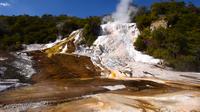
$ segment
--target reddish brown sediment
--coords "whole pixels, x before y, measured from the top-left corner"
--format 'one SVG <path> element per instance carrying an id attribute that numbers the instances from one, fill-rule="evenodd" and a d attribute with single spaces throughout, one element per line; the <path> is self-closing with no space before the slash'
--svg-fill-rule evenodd
<path id="1" fill-rule="evenodd" d="M 99 68 L 92 63 L 89 57 L 83 56 L 74 55 L 70 54 L 60 54 L 54 55 L 50 58 L 46 56 L 47 55 L 40 52 L 38 52 L 33 54 L 34 56 L 34 60 L 36 60 L 36 64 L 39 69 L 39 72 L 31 78 L 35 81 L 35 82 L 47 80 L 56 80 L 74 78 L 90 78 L 99 77 L 101 72 L 100 68 Z"/>

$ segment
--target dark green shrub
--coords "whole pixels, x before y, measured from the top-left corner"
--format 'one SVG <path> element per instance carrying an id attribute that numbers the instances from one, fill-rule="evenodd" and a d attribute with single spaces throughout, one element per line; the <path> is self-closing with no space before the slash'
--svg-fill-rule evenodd
<path id="1" fill-rule="evenodd" d="M 199 8 L 189 5 L 187 6 L 185 3 L 181 2 L 163 2 L 159 3 L 156 3 L 152 6 L 151 11 L 145 14 L 137 16 L 136 21 L 141 31 L 141 35 L 138 38 L 135 43 L 136 48 L 155 57 L 159 58 L 164 59 L 168 66 L 174 67 L 176 70 L 187 71 L 200 71 L 200 17 Z M 163 28 L 159 28 L 151 32 L 148 31 L 149 28 L 152 22 L 156 20 L 152 19 L 158 17 L 161 16 L 160 18 L 165 17 L 168 23 L 168 27 L 167 29 Z M 151 15 L 152 16 L 147 16 L 147 15 Z"/>
<path id="2" fill-rule="evenodd" d="M 84 32 L 86 43 L 90 45 L 96 38 L 99 32 L 100 19 L 96 17 L 87 18 L 83 19 L 75 17 L 72 17 L 64 15 L 58 16 L 46 15 L 40 16 L 42 17 L 36 16 L 21 15 L 19 16 L 0 16 L 0 49 L 9 50 L 15 50 L 20 49 L 22 44 L 32 44 L 37 43 L 41 44 L 51 42 L 56 40 L 58 36 L 58 35 L 62 35 L 64 37 L 68 36 L 73 31 L 84 27 Z"/>
<path id="3" fill-rule="evenodd" d="M 101 23 L 101 22 L 100 18 L 96 17 L 92 17 L 88 19 L 88 23 L 84 26 L 82 36 L 83 36 L 83 40 L 82 43 L 88 45 L 86 46 L 91 46 L 95 40 L 96 40 L 100 33 L 101 29 L 100 25 Z"/>

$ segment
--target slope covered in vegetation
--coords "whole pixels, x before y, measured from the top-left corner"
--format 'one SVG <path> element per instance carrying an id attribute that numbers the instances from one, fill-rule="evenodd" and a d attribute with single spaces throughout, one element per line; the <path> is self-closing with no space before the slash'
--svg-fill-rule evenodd
<path id="1" fill-rule="evenodd" d="M 139 50 L 151 55 L 155 57 L 164 59 L 166 64 L 178 70 L 187 71 L 200 71 L 200 9 L 192 4 L 186 4 L 183 2 L 163 2 L 161 3 L 156 3 L 152 5 L 150 10 L 146 10 L 145 8 L 141 8 L 135 18 L 137 25 L 141 32 L 141 34 L 135 43 L 136 48 Z M 155 29 L 151 28 L 152 24 L 162 19 L 167 23 L 167 28 L 162 27 L 158 27 Z"/>
<path id="2" fill-rule="evenodd" d="M 84 28 L 84 33 L 85 37 L 90 37 L 90 38 L 85 38 L 85 43 L 89 45 L 89 42 L 91 45 L 91 38 L 97 38 L 98 33 L 100 29 L 97 28 L 100 27 L 100 18 L 98 17 L 81 18 L 66 16 L 67 15 L 56 16 L 48 15 L 38 16 L 34 16 L 22 15 L 20 16 L 0 16 L 0 49 L 13 51 L 14 50 L 18 50 L 22 49 L 22 44 L 32 44 L 37 43 L 41 44 L 43 43 L 47 43 L 51 41 L 54 41 L 60 36 L 64 37 L 69 35 L 69 34 L 75 30 L 82 28 Z"/>

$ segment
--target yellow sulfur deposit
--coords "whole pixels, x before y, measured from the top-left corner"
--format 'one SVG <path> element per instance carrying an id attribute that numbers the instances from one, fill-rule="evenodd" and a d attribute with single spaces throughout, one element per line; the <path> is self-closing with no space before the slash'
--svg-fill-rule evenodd
<path id="1" fill-rule="evenodd" d="M 69 48 L 68 47 L 68 51 L 73 52 L 74 52 L 75 48 L 74 45 L 71 44 L 75 44 L 73 42 L 76 36 L 77 35 L 81 32 L 79 31 L 75 33 L 73 33 L 68 37 L 63 40 L 52 47 L 44 50 L 44 51 L 47 55 L 49 58 L 56 54 L 58 54 L 62 52 L 63 49 L 67 44 Z"/>
<path id="2" fill-rule="evenodd" d="M 110 75 L 110 78 L 116 78 L 116 74 L 113 70 Z"/>

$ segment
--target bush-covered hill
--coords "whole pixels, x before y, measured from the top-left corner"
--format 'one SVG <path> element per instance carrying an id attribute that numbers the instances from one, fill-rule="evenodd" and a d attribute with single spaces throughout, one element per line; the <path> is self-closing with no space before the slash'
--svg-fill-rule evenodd
<path id="1" fill-rule="evenodd" d="M 83 19 L 83 18 L 72 17 L 64 15 L 58 16 L 47 15 L 39 16 L 34 16 L 22 15 L 20 16 L 0 16 L 0 49 L 3 50 L 10 50 L 10 51 L 23 49 L 22 48 L 22 44 L 44 43 L 47 43 L 51 41 L 55 41 L 58 36 L 61 35 L 64 37 L 69 35 L 72 31 L 82 28 L 84 28 L 84 33 L 85 37 L 89 37 L 93 39 L 92 40 L 87 38 L 85 38 L 85 43 L 89 45 L 91 44 L 91 41 L 95 40 L 92 38 L 97 38 L 99 31 L 97 31 L 100 26 L 100 22 L 101 22 L 99 17 L 91 17 Z M 93 29 L 94 27 L 96 30 L 95 32 Z"/>
<path id="2" fill-rule="evenodd" d="M 135 19 L 137 23 L 138 27 L 142 33 L 141 34 L 135 43 L 136 48 L 139 50 L 151 55 L 155 57 L 164 59 L 166 64 L 178 70 L 185 71 L 200 71 L 200 8 L 195 6 L 192 4 L 186 4 L 183 2 L 164 2 L 160 3 L 156 3 L 152 5 L 150 11 L 145 8 L 141 8 L 138 13 Z M 162 27 L 158 27 L 152 31 L 151 27 L 153 22 L 164 20 L 167 24 L 166 28 Z"/>

